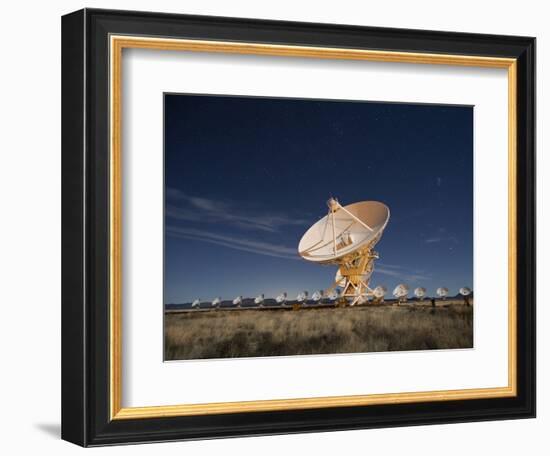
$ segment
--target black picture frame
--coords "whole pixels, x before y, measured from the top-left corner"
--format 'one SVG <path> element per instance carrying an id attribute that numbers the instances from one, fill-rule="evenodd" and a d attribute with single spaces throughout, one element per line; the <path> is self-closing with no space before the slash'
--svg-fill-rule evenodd
<path id="1" fill-rule="evenodd" d="M 62 24 L 62 438 L 82 446 L 323 431 L 524 418 L 535 417 L 535 73 L 535 39 L 528 37 L 487 35 L 214 17 L 89 9 L 85 9 L 63 16 Z M 149 36 L 343 48 L 517 58 L 517 215 L 520 222 L 517 227 L 517 395 L 513 397 L 257 412 L 117 420 L 110 420 L 109 283 L 109 38 L 112 34 Z"/>

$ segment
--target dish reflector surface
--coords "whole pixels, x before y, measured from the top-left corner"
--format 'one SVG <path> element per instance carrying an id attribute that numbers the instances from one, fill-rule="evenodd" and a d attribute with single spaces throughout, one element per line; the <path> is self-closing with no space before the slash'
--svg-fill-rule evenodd
<path id="1" fill-rule="evenodd" d="M 443 287 L 442 287 L 436 290 L 437 295 L 440 297 L 446 297 L 448 294 L 449 290 L 447 288 Z"/>
<path id="2" fill-rule="evenodd" d="M 386 287 L 379 285 L 381 286 L 377 286 L 373 291 L 373 295 L 377 298 L 381 298 L 384 297 L 387 292 L 387 291 Z"/>
<path id="3" fill-rule="evenodd" d="M 426 293 L 426 289 L 422 287 L 419 287 L 414 290 L 414 292 L 415 296 L 419 298 L 420 298 L 424 297 Z"/>
<path id="4" fill-rule="evenodd" d="M 313 301 L 317 302 L 321 300 L 323 296 L 323 292 L 321 291 L 317 291 L 313 293 L 312 298 Z"/>
<path id="5" fill-rule="evenodd" d="M 302 237 L 298 247 L 299 254 L 306 260 L 319 263 L 335 263 L 346 255 L 366 247 L 372 248 L 378 241 L 388 222 L 390 213 L 388 208 L 385 204 L 375 201 L 364 201 L 341 207 L 328 214 L 310 227 Z"/>
<path id="6" fill-rule="evenodd" d="M 403 284 L 398 284 L 400 285 L 396 286 L 393 292 L 393 295 L 398 298 L 404 297 L 408 295 L 409 289 L 407 285 Z"/>
<path id="7" fill-rule="evenodd" d="M 461 289 L 460 287 L 459 293 L 464 296 L 467 296 L 471 294 L 471 289 L 467 287 L 462 287 Z"/>

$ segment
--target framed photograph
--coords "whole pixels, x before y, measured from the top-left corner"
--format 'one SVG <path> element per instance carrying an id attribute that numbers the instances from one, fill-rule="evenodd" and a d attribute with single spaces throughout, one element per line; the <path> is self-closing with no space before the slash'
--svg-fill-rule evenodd
<path id="1" fill-rule="evenodd" d="M 86 9 L 62 17 L 62 176 L 63 180 L 62 295 L 62 438 L 83 446 L 535 417 L 535 38 Z"/>

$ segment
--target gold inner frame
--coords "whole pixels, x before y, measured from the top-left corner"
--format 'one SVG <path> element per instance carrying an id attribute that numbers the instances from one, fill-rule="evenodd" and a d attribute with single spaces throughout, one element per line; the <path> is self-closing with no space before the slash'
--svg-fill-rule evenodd
<path id="1" fill-rule="evenodd" d="M 516 193 L 517 171 L 517 63 L 516 59 L 477 56 L 398 52 L 353 49 L 194 40 L 111 35 L 110 41 L 110 238 L 110 419 L 152 418 L 246 412 L 272 411 L 383 404 L 511 397 L 517 395 L 517 336 L 516 332 L 517 304 L 516 274 L 517 266 L 517 197 Z M 122 51 L 126 48 L 279 56 L 326 59 L 354 60 L 499 68 L 508 69 L 508 181 L 509 185 L 508 210 L 508 385 L 504 387 L 416 392 L 286 399 L 138 407 L 122 407 L 121 400 L 122 392 L 121 351 L 122 303 L 122 188 L 121 137 Z"/>

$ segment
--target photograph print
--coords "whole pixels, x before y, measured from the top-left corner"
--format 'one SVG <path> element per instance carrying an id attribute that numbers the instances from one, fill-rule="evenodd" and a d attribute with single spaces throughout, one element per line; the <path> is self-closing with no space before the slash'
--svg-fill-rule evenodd
<path id="1" fill-rule="evenodd" d="M 473 106 L 165 93 L 164 98 L 164 361 L 473 348 L 474 307 L 473 263 Z"/>

